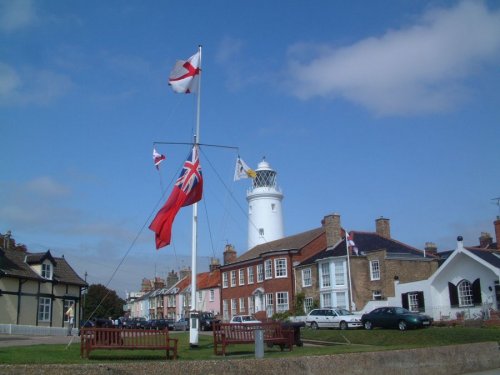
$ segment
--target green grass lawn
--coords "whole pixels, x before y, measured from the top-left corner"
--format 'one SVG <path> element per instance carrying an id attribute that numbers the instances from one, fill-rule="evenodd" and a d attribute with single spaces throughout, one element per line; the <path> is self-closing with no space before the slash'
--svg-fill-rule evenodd
<path id="1" fill-rule="evenodd" d="M 405 331 L 376 329 L 371 331 L 359 330 L 319 330 L 303 329 L 301 334 L 303 339 L 318 340 L 333 343 L 327 346 L 312 346 L 296 347 L 290 352 L 286 350 L 282 352 L 278 347 L 270 348 L 265 347 L 265 358 L 289 356 L 322 355 L 355 352 L 389 350 L 491 341 L 500 342 L 500 328 L 466 328 L 462 327 L 444 328 L 433 328 Z M 43 364 L 96 363 L 138 361 L 165 361 L 165 351 L 145 350 L 97 350 L 91 353 L 90 359 L 80 359 L 80 342 L 76 342 L 71 345 L 41 345 L 0 348 L 0 364 Z M 228 360 L 236 358 L 254 358 L 254 345 L 232 345 L 227 348 L 227 357 L 214 356 L 212 336 L 200 335 L 198 349 L 189 349 L 189 333 L 177 333 L 171 336 L 179 338 L 179 360 Z"/>

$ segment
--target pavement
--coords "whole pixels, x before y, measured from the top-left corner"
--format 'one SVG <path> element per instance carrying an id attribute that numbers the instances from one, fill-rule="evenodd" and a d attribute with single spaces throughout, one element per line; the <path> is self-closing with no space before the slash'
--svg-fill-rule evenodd
<path id="1" fill-rule="evenodd" d="M 33 345 L 48 344 L 61 344 L 80 343 L 80 336 L 34 336 L 16 335 L 0 334 L 0 347 L 23 346 Z"/>

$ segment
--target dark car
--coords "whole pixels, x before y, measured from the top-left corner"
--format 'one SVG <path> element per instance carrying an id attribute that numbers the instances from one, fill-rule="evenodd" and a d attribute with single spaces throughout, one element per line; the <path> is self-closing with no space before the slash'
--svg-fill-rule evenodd
<path id="1" fill-rule="evenodd" d="M 361 320 L 365 329 L 369 330 L 375 327 L 388 328 L 397 328 L 403 332 L 409 328 L 419 328 L 431 326 L 433 319 L 429 316 L 407 310 L 407 309 L 400 307 L 381 307 L 375 309 L 369 313 L 362 315 Z"/>
<path id="2" fill-rule="evenodd" d="M 173 326 L 173 321 L 171 321 L 167 319 L 154 319 L 149 321 L 146 327 L 148 329 L 158 330 L 169 329 Z"/>
<path id="3" fill-rule="evenodd" d="M 212 330 L 212 326 L 213 322 L 217 322 L 220 321 L 216 319 L 213 313 L 209 312 L 203 312 L 199 314 L 199 320 L 200 330 L 205 331 L 207 331 Z"/>
<path id="4" fill-rule="evenodd" d="M 188 320 L 184 318 L 181 318 L 175 322 L 173 326 L 173 330 L 187 331 L 189 328 L 189 322 Z"/>

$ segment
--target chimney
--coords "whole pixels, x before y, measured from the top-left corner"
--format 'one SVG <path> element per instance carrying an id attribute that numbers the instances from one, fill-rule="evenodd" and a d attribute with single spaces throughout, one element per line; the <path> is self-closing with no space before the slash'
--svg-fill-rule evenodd
<path id="1" fill-rule="evenodd" d="M 327 249 L 333 247 L 337 242 L 341 240 L 342 237 L 341 232 L 340 215 L 335 213 L 325 216 L 321 222 L 326 234 Z"/>
<path id="2" fill-rule="evenodd" d="M 497 216 L 497 220 L 494 222 L 496 239 L 497 250 L 499 250 L 500 252 L 500 216 Z"/>
<path id="3" fill-rule="evenodd" d="M 389 239 L 391 238 L 390 231 L 390 220 L 386 218 L 381 217 L 377 219 L 376 220 L 376 233 L 385 238 Z"/>
<path id="4" fill-rule="evenodd" d="M 150 280 L 146 278 L 143 278 L 141 285 L 141 291 L 144 292 L 148 292 L 152 290 L 152 285 Z"/>
<path id="5" fill-rule="evenodd" d="M 229 244 L 228 243 L 225 247 L 225 249 L 223 255 L 224 265 L 232 263 L 236 260 L 237 256 L 237 252 L 235 251 L 233 246 Z"/>
<path id="6" fill-rule="evenodd" d="M 212 272 L 220 268 L 220 264 L 219 259 L 215 258 L 211 258 L 211 262 L 209 266 L 209 271 Z"/>
<path id="7" fill-rule="evenodd" d="M 179 278 L 177 274 L 173 269 L 167 276 L 166 281 L 166 286 L 169 287 L 173 286 L 174 285 L 179 281 Z"/>
<path id="8" fill-rule="evenodd" d="M 481 234 L 479 238 L 479 247 L 482 248 L 488 248 L 493 242 L 493 240 L 490 234 L 486 232 L 481 232 Z"/>
<path id="9" fill-rule="evenodd" d="M 425 255 L 426 257 L 430 255 L 431 256 L 437 256 L 437 247 L 435 243 L 431 242 L 426 242 L 425 245 L 424 250 L 425 248 Z"/>
<path id="10" fill-rule="evenodd" d="M 160 278 L 162 277 L 155 277 L 154 280 L 154 289 L 160 289 L 164 287 L 165 286 L 164 281 Z"/>

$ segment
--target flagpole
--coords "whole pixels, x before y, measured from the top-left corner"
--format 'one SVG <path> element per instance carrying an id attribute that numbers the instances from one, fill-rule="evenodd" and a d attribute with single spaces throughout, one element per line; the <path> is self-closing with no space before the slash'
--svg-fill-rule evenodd
<path id="1" fill-rule="evenodd" d="M 354 302 L 353 304 L 352 289 L 351 274 L 350 261 L 349 240 L 349 235 L 346 229 L 345 234 L 346 247 L 347 259 L 348 276 L 349 290 L 349 311 L 351 311 L 352 313 Z"/>
<path id="2" fill-rule="evenodd" d="M 197 231 L 198 209 L 198 202 L 193 204 L 192 239 L 192 260 L 191 291 L 191 301 L 190 324 L 190 347 L 198 347 L 198 329 L 199 321 L 197 313 L 196 283 L 197 281 Z M 200 140 L 200 119 L 201 97 L 201 75 L 202 57 L 201 52 L 202 46 L 198 45 L 199 53 L 199 67 L 200 71 L 198 75 L 197 102 L 196 129 L 194 140 L 194 147 L 196 148 L 196 152 L 199 152 L 198 147 Z M 199 155 L 197 155 L 198 159 Z"/>

